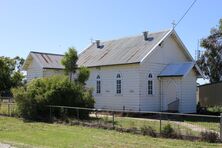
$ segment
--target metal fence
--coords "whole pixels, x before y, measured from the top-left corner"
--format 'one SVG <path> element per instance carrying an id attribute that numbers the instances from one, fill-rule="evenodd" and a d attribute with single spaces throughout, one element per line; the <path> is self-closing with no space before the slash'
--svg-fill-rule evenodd
<path id="1" fill-rule="evenodd" d="M 50 120 L 54 122 L 61 121 L 55 116 L 59 111 L 61 119 L 68 119 L 67 123 L 74 125 L 79 124 L 92 127 L 94 126 L 98 127 L 116 129 L 122 131 L 127 131 L 137 133 L 145 133 L 144 129 L 149 129 L 150 133 L 150 129 L 154 132 L 158 134 L 164 134 L 168 130 L 169 126 L 173 129 L 176 134 L 181 135 L 185 137 L 196 138 L 201 137 L 201 132 L 212 132 L 217 133 L 222 140 L 222 117 L 220 116 L 203 115 L 193 114 L 170 113 L 164 112 L 138 111 L 138 112 L 134 111 L 101 109 L 82 108 L 78 107 L 54 106 L 50 105 L 52 106 L 47 106 L 50 110 L 49 114 Z M 81 118 L 82 114 L 88 112 L 89 112 L 89 118 Z M 71 110 L 75 114 L 68 115 Z"/>
<path id="2" fill-rule="evenodd" d="M 188 114 L 174 113 L 160 112 L 140 111 L 114 110 L 105 109 L 83 108 L 79 107 L 59 106 L 55 106 L 51 105 L 46 107 L 47 111 L 46 116 L 49 121 L 56 122 L 60 122 L 69 124 L 74 125 L 80 125 L 92 127 L 97 127 L 109 129 L 114 129 L 120 131 L 132 132 L 136 134 L 146 134 L 148 128 L 149 132 L 153 132 L 160 135 L 165 133 L 168 129 L 170 125 L 174 132 L 185 137 L 193 138 L 197 138 L 201 137 L 201 132 L 210 132 L 217 133 L 222 140 L 222 116 L 201 115 L 195 114 Z M 16 111 L 16 105 L 12 103 L 0 103 L 0 114 L 3 115 L 13 116 Z"/>
<path id="3" fill-rule="evenodd" d="M 16 107 L 15 103 L 12 103 L 0 102 L 0 115 L 10 116 L 14 116 L 16 113 Z"/>

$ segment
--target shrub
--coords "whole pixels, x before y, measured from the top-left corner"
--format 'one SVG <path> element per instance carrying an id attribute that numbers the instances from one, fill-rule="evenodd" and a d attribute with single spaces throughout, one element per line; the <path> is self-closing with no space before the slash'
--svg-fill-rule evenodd
<path id="1" fill-rule="evenodd" d="M 171 138 L 175 137 L 176 133 L 174 129 L 172 128 L 170 124 L 168 124 L 164 126 L 162 131 L 161 132 L 162 136 L 167 138 Z"/>
<path id="2" fill-rule="evenodd" d="M 206 141 L 212 143 L 218 142 L 219 140 L 219 136 L 216 132 L 208 131 L 204 131 L 206 132 L 201 132 L 201 139 L 202 141 Z"/>
<path id="3" fill-rule="evenodd" d="M 126 131 L 126 132 L 136 134 L 138 133 L 138 129 L 135 127 L 129 127 L 131 128 L 127 128 Z"/>
<path id="4" fill-rule="evenodd" d="M 213 106 L 211 107 L 207 107 L 207 111 L 213 114 L 220 114 L 222 111 L 222 106 Z"/>
<path id="5" fill-rule="evenodd" d="M 155 130 L 150 126 L 145 126 L 145 124 L 142 128 L 141 126 L 141 133 L 144 135 L 148 135 L 154 137 L 158 136 L 157 135 Z"/>
<path id="6" fill-rule="evenodd" d="M 64 76 L 52 76 L 54 77 L 42 78 L 33 80 L 24 87 L 20 87 L 13 90 L 13 94 L 18 107 L 18 111 L 21 116 L 28 119 L 38 119 L 44 117 L 49 114 L 49 109 L 45 105 L 57 105 L 64 106 L 81 107 L 92 108 L 95 102 L 92 95 L 92 91 L 85 88 L 83 84 L 72 82 L 69 81 L 68 77 Z M 60 117 L 64 111 L 57 109 L 53 109 L 53 115 Z M 89 111 L 79 111 L 79 117 L 82 118 L 88 117 Z M 64 112 L 68 115 L 76 115 L 77 111 L 73 109 L 69 109 Z"/>

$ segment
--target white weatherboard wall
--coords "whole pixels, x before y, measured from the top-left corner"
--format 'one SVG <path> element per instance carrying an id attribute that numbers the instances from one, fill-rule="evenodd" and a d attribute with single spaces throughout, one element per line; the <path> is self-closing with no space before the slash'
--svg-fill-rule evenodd
<path id="1" fill-rule="evenodd" d="M 180 111 L 183 112 L 188 113 L 192 113 L 196 112 L 196 92 L 197 88 L 196 83 L 196 76 L 193 70 L 188 74 L 188 75 L 181 80 L 181 85 L 182 93 L 181 91 L 182 100 L 180 102 L 181 106 Z"/>
<path id="2" fill-rule="evenodd" d="M 122 110 L 124 105 L 126 110 L 139 110 L 139 72 L 138 74 L 139 65 L 137 64 L 130 64 L 130 65 L 108 66 L 97 68 L 90 68 L 90 76 L 88 81 L 87 82 L 87 86 L 90 87 L 94 88 L 94 93 L 93 93 L 96 102 L 95 105 L 96 108 L 106 108 L 113 109 Z M 122 94 L 116 94 L 116 77 L 117 73 L 121 73 L 122 87 Z M 98 74 L 100 75 L 101 83 L 101 94 L 96 94 L 95 87 L 96 89 L 96 78 Z"/>
<path id="3" fill-rule="evenodd" d="M 161 96 L 160 91 L 161 85 L 160 81 L 157 77 L 167 64 L 175 63 L 184 62 L 190 61 L 185 55 L 183 50 L 172 36 L 165 40 L 162 47 L 158 46 L 156 50 L 147 58 L 140 64 L 139 72 L 140 78 L 139 82 L 140 92 L 140 100 L 139 102 L 140 110 L 151 111 L 160 111 L 161 109 Z M 183 112 L 195 112 L 193 108 L 193 107 L 197 104 L 192 102 L 196 100 L 193 96 L 189 100 L 188 97 L 184 97 L 189 94 L 192 96 L 196 94 L 192 92 L 197 90 L 195 88 L 196 86 L 196 79 L 192 77 L 186 76 L 183 81 L 177 78 L 176 78 L 175 82 L 175 83 L 179 84 L 177 86 L 177 94 L 180 99 L 181 99 L 181 103 L 180 104 L 182 105 L 180 110 Z M 148 95 L 147 91 L 147 87 L 148 75 L 150 72 L 153 74 L 154 88 L 154 94 L 152 95 Z M 188 90 L 183 92 L 183 96 L 180 90 L 185 88 L 181 88 L 181 85 L 186 85 L 182 87 L 191 88 Z M 164 98 L 166 94 L 164 91 L 164 86 L 165 88 L 168 86 L 164 85 L 162 89 L 162 98 Z M 192 109 L 186 109 L 185 105 L 186 106 L 189 105 L 190 103 Z M 169 81 L 169 79 L 175 79 L 175 78 L 166 78 L 166 80 L 164 79 L 161 81 Z M 162 102 L 163 100 L 162 104 L 163 106 L 164 100 L 163 99 Z"/>
<path id="4" fill-rule="evenodd" d="M 43 77 L 43 70 L 39 64 L 38 64 L 36 60 L 32 59 L 32 63 L 31 61 L 29 68 L 27 70 L 27 82 L 31 81 L 33 79 Z"/>
<path id="5" fill-rule="evenodd" d="M 64 70 L 56 69 L 43 69 L 43 77 L 48 77 L 56 75 L 60 75 L 64 74 Z"/>

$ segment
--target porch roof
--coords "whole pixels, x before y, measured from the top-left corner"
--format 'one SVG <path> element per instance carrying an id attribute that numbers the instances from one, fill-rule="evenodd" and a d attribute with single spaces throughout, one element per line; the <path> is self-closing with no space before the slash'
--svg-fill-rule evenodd
<path id="1" fill-rule="evenodd" d="M 184 63 L 170 64 L 165 67 L 163 71 L 161 71 L 161 73 L 157 76 L 160 77 L 182 77 L 188 74 L 193 67 L 195 67 L 195 62 L 186 62 Z"/>

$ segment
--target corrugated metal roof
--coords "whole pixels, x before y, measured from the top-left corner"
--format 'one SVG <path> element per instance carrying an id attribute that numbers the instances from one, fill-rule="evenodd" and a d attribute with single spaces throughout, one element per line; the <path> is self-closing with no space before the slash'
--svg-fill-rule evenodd
<path id="1" fill-rule="evenodd" d="M 30 52 L 30 56 L 31 56 L 39 62 L 37 63 L 40 63 L 43 68 L 56 69 L 64 69 L 64 67 L 61 63 L 61 61 L 64 55 L 56 54 L 49 53 L 35 52 L 31 51 L 33 52 Z"/>
<path id="2" fill-rule="evenodd" d="M 79 55 L 79 59 L 77 63 L 80 66 L 92 67 L 97 66 L 113 65 L 122 64 L 138 63 L 143 59 L 145 55 L 147 55 L 156 44 L 171 30 L 167 30 L 165 31 L 157 32 L 148 34 L 148 38 L 152 40 L 144 40 L 144 36 L 142 34 L 138 36 L 132 37 L 128 37 L 109 41 L 101 42 L 101 48 L 97 48 L 97 46 L 95 43 L 90 46 Z"/>
<path id="3" fill-rule="evenodd" d="M 194 67 L 195 63 L 193 62 L 184 62 L 186 63 L 175 64 L 171 64 L 167 65 L 164 69 L 159 75 L 158 77 L 177 77 L 181 76 L 181 77 L 185 75 Z"/>

